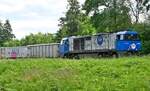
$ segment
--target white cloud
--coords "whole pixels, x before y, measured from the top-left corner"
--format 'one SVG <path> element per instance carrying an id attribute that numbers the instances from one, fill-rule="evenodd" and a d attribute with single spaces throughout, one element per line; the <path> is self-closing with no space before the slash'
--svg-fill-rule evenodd
<path id="1" fill-rule="evenodd" d="M 25 20 L 23 21 L 19 21 L 13 22 L 12 27 L 13 25 L 17 27 L 13 27 L 17 30 L 19 30 L 28 28 L 35 29 L 33 28 L 37 29 L 40 28 L 38 29 L 44 28 L 48 28 L 55 27 L 57 22 L 56 21 L 48 20 Z"/>
<path id="2" fill-rule="evenodd" d="M 48 19 L 44 19 L 40 20 L 25 20 L 21 21 L 23 20 L 17 20 L 19 21 L 12 22 L 12 26 L 14 30 L 14 34 L 18 37 L 16 38 L 20 38 L 31 33 L 36 33 L 41 32 L 46 33 L 50 32 L 48 33 L 56 33 L 57 28 L 58 30 L 57 26 L 58 28 L 57 24 L 58 22 L 54 20 Z"/>
<path id="3" fill-rule="evenodd" d="M 23 9 L 25 7 L 21 5 L 20 4 L 18 5 L 12 4 L 8 4 L 0 3 L 0 11 L 3 13 L 10 13 L 18 11 Z"/>
<path id="4" fill-rule="evenodd" d="M 43 32 L 44 33 L 48 32 L 52 33 L 56 33 L 59 27 L 57 26 L 59 22 L 58 23 L 58 19 L 62 16 L 64 16 L 64 12 L 66 11 L 67 0 L 31 0 L 0 0 L 0 20 L 2 20 L 9 19 L 15 34 L 18 39 L 19 37 L 19 39 L 31 33 Z M 82 3 L 86 0 L 78 0 Z"/>

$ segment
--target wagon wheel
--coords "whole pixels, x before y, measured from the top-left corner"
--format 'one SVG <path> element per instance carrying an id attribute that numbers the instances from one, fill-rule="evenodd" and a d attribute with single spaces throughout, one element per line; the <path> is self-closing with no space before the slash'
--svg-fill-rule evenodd
<path id="1" fill-rule="evenodd" d="M 79 55 L 74 55 L 74 57 L 72 58 L 76 59 L 80 59 Z"/>

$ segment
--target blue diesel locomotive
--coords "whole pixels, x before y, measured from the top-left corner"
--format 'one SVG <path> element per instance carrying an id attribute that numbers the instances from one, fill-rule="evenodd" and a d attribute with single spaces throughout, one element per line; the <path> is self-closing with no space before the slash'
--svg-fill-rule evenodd
<path id="1" fill-rule="evenodd" d="M 78 58 L 83 55 L 90 56 L 88 55 L 105 56 L 109 56 L 118 57 L 122 54 L 127 54 L 138 53 L 141 49 L 141 41 L 140 41 L 138 33 L 134 31 L 125 30 L 123 31 L 112 33 L 100 33 L 95 35 L 89 36 L 74 36 L 66 38 L 63 38 L 60 44 L 59 49 L 60 56 L 63 57 L 71 58 L 76 57 Z"/>

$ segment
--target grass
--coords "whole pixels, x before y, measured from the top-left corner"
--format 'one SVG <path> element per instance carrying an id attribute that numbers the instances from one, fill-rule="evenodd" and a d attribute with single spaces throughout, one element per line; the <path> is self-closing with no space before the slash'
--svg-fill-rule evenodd
<path id="1" fill-rule="evenodd" d="M 139 57 L 112 59 L 89 59 L 91 58 L 78 60 L 60 59 L 28 59 L 6 60 L 1 60 L 0 63 L 0 91 L 150 91 L 150 56 L 147 56 L 143 57 Z"/>

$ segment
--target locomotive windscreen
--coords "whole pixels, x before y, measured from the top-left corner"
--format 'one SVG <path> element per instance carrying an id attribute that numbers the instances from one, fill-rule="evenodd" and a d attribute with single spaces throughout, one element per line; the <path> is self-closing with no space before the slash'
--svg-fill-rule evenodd
<path id="1" fill-rule="evenodd" d="M 136 34 L 125 34 L 124 36 L 124 40 L 133 40 L 134 41 L 135 40 L 139 40 L 139 36 Z"/>

